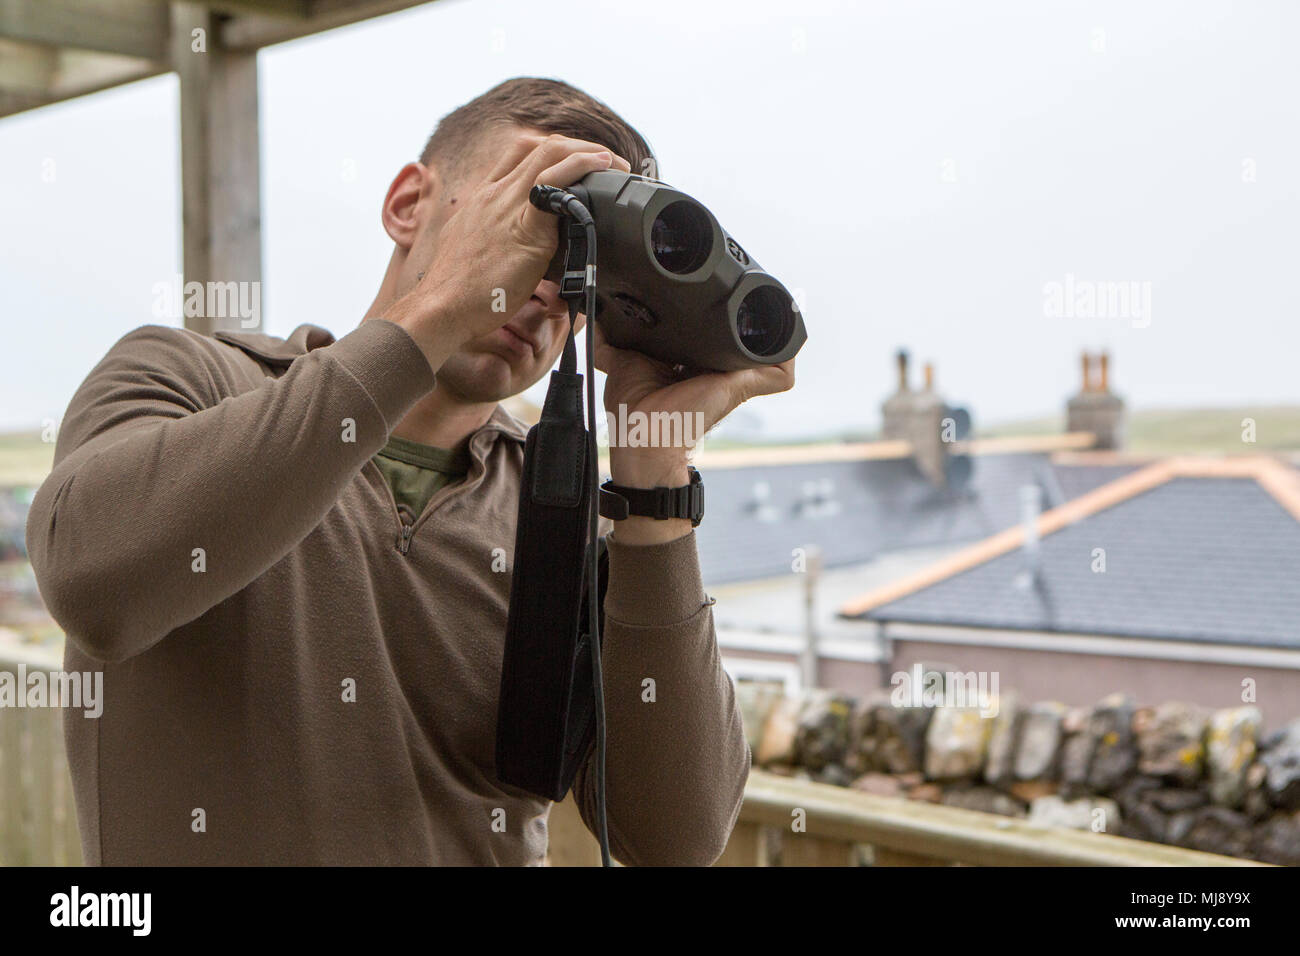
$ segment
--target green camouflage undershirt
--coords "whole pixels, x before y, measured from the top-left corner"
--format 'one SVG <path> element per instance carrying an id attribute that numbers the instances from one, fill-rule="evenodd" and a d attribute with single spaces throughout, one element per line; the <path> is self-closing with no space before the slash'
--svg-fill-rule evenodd
<path id="1" fill-rule="evenodd" d="M 420 515 L 434 494 L 439 490 L 464 478 L 468 470 L 469 458 L 468 448 L 447 449 L 427 445 L 396 436 L 390 436 L 388 442 L 373 459 L 392 490 L 399 512 L 408 510 L 411 520 Z"/>

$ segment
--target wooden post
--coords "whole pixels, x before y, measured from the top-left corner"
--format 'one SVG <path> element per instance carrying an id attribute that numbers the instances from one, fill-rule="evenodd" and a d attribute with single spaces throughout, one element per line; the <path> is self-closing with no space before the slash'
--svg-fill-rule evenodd
<path id="1" fill-rule="evenodd" d="M 784 833 L 781 851 L 781 863 L 783 867 L 845 867 L 853 865 L 853 856 L 854 844 L 842 840 L 822 838 L 804 833 Z"/>
<path id="2" fill-rule="evenodd" d="M 907 867 L 945 866 L 950 865 L 947 861 L 897 850 L 877 845 L 874 849 L 874 866 Z"/>
<path id="3" fill-rule="evenodd" d="M 218 296 L 205 295 L 204 302 L 226 303 L 226 308 L 205 308 L 203 316 L 186 316 L 185 327 L 204 333 L 226 329 L 261 331 L 261 253 L 258 107 L 256 51 L 233 51 L 222 47 L 220 20 L 201 3 L 175 2 L 171 4 L 171 58 L 180 80 L 183 249 L 184 283 L 221 284 Z M 228 306 L 232 297 L 237 305 L 257 303 L 255 313 L 247 315 Z"/>
<path id="4" fill-rule="evenodd" d="M 0 865 L 9 866 L 24 864 L 23 801 L 21 766 L 22 727 L 19 709 L 0 709 Z"/>
<path id="5" fill-rule="evenodd" d="M 63 721 L 68 716 L 61 710 L 53 710 L 48 757 L 51 779 L 52 866 L 80 866 L 83 862 L 75 802 L 63 738 Z M 70 711 L 71 716 L 82 719 L 80 712 Z"/>
<path id="6" fill-rule="evenodd" d="M 0 865 L 79 865 L 82 861 L 74 800 L 62 736 L 63 710 L 57 706 L 0 708 Z M 0 648 L 0 670 L 15 674 L 21 666 L 57 673 L 60 668 L 58 658 L 44 649 Z"/>
<path id="7" fill-rule="evenodd" d="M 813 544 L 805 547 L 804 600 L 804 620 L 805 644 L 801 660 L 801 680 L 805 689 L 812 689 L 819 686 L 819 643 L 815 599 L 822 565 L 820 549 Z"/>
<path id="8" fill-rule="evenodd" d="M 55 859 L 53 761 L 54 748 L 59 742 L 57 738 L 58 708 L 48 707 L 27 711 L 28 722 L 26 748 L 23 756 L 26 798 L 30 813 L 29 848 L 33 863 L 53 863 Z"/>
<path id="9" fill-rule="evenodd" d="M 601 866 L 600 844 L 586 827 L 571 793 L 563 801 L 553 804 L 548 815 L 548 861 L 550 866 Z"/>
<path id="10" fill-rule="evenodd" d="M 714 865 L 721 867 L 744 867 L 767 866 L 766 837 L 765 828 L 762 824 L 742 822 L 737 823 L 733 830 L 727 845 L 721 856 Z"/>

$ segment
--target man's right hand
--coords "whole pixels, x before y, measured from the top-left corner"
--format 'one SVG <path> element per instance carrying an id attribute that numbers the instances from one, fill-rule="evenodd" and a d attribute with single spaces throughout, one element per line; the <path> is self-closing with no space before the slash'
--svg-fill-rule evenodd
<path id="1" fill-rule="evenodd" d="M 534 185 L 569 186 L 591 172 L 615 168 L 630 172 L 629 163 L 601 145 L 563 136 L 520 132 L 489 177 L 462 196 L 460 209 L 445 222 L 439 235 L 433 260 L 426 266 L 424 278 L 383 315 L 405 329 L 422 349 L 435 371 L 466 342 L 501 327 L 532 296 L 557 248 L 558 236 L 556 217 L 532 206 L 527 196 Z"/>

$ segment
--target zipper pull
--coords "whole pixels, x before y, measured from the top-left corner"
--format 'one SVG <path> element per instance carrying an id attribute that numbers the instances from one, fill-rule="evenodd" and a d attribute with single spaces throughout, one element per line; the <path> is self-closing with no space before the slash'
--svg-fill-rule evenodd
<path id="1" fill-rule="evenodd" d="M 409 551 L 416 516 L 407 505 L 404 503 L 398 506 L 397 510 L 401 528 L 397 547 L 400 553 L 406 555 Z"/>

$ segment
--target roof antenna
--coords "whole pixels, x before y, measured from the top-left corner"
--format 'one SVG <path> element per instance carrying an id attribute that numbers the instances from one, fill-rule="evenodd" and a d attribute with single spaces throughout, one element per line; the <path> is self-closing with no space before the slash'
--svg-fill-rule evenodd
<path id="1" fill-rule="evenodd" d="M 1028 484 L 1020 487 L 1021 521 L 1023 536 L 1023 545 L 1024 567 L 1015 580 L 1015 585 L 1021 589 L 1030 589 L 1036 584 L 1040 569 L 1040 554 L 1039 521 L 1041 502 L 1041 488 L 1036 484 Z"/>

